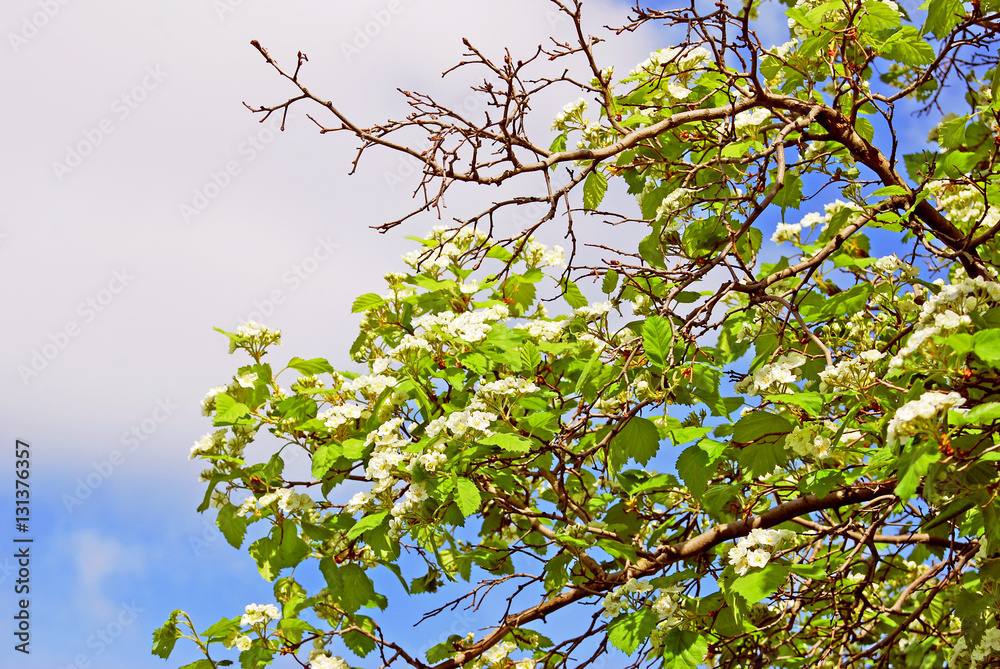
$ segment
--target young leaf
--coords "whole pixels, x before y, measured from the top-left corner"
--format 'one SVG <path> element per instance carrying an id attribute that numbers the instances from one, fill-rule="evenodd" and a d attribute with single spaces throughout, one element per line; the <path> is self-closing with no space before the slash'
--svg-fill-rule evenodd
<path id="1" fill-rule="evenodd" d="M 595 168 L 590 172 L 585 181 L 583 189 L 583 201 L 585 210 L 594 210 L 598 208 L 603 200 L 608 186 L 607 178 L 601 171 Z"/>

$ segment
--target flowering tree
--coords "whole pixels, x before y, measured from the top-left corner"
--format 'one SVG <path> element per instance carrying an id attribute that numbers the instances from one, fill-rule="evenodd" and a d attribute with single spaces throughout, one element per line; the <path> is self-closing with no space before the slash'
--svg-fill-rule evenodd
<path id="1" fill-rule="evenodd" d="M 656 23 L 685 38 L 621 76 L 599 63 L 576 1 L 552 3 L 576 27 L 576 40 L 496 62 L 470 44 L 463 67 L 481 67 L 487 113 L 477 122 L 418 93 L 405 93 L 414 111 L 405 120 L 364 127 L 304 86 L 301 66 L 286 71 L 257 43 L 258 51 L 298 92 L 283 104 L 253 109 L 267 117 L 308 99 L 332 115 L 321 131 L 353 133 L 362 146 L 404 153 L 424 165 L 417 209 L 383 229 L 440 206 L 454 183 L 510 185 L 517 195 L 426 236 L 381 293 L 362 294 L 353 305 L 364 321 L 350 354 L 366 373 L 335 370 L 328 361 L 278 355 L 279 333 L 250 322 L 227 336 L 244 361 L 231 382 L 210 391 L 202 407 L 216 427 L 191 450 L 208 464 L 206 497 L 228 542 L 240 549 L 250 526 L 259 538 L 245 546 L 265 579 L 274 582 L 275 604 L 253 605 L 204 629 L 179 610 L 154 634 L 154 653 L 167 658 L 179 637 L 194 641 L 207 657 L 188 667 L 223 667 L 228 651 L 245 667 L 265 666 L 280 654 L 317 669 L 374 666 L 501 668 L 614 665 L 681 667 L 999 666 L 1000 491 L 1000 285 L 996 281 L 1000 233 L 998 0 L 927 0 L 919 11 L 880 0 L 803 0 L 785 9 L 792 40 L 775 47 L 759 41 L 755 17 L 776 5 L 636 10 L 619 35 Z M 385 630 L 390 617 L 432 599 L 421 625 L 430 628 L 449 609 L 473 607 L 490 620 L 421 652 Z M 580 261 L 581 216 L 643 230 L 637 248 L 602 248 L 602 263 Z M 528 136 L 529 102 L 545 90 L 571 99 L 546 137 Z M 503 239 L 494 223 L 504 211 L 527 205 L 537 214 L 522 231 Z M 917 146 L 900 130 L 901 109 L 931 121 L 930 147 Z M 264 429 L 281 445 L 264 463 L 247 460 L 243 450 Z M 616 179 L 639 201 L 637 211 L 600 209 Z M 536 241 L 542 225 L 565 227 L 569 252 Z M 301 453 L 312 463 L 308 481 L 288 477 L 284 462 Z M 563 74 L 546 77 L 548 60 L 566 64 Z"/>

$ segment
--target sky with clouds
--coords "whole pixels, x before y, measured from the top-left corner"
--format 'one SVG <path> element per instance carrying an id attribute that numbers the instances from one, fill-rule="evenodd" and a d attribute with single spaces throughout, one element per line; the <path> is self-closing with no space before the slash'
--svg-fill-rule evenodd
<path id="1" fill-rule="evenodd" d="M 364 123 L 400 116 L 408 111 L 396 88 L 433 92 L 438 100 L 477 112 L 481 102 L 467 92 L 471 71 L 441 78 L 440 73 L 462 58 L 462 36 L 495 57 L 508 45 L 515 57 L 528 55 L 551 34 L 568 39 L 569 21 L 560 21 L 543 0 L 362 0 L 354 2 L 207 0 L 160 3 L 53 0 L 7 0 L 0 12 L 0 72 L 7 95 L 0 129 L 3 206 L 0 210 L 0 302 L 3 330 L 0 358 L 0 443 L 9 449 L 2 472 L 12 472 L 15 439 L 31 448 L 31 656 L 13 652 L 14 549 L 0 549 L 0 663 L 3 667 L 109 669 L 182 665 L 199 657 L 182 643 L 168 664 L 149 655 L 151 631 L 179 606 L 203 625 L 241 613 L 246 603 L 271 601 L 271 588 L 248 557 L 222 540 L 210 517 L 194 512 L 202 497 L 198 465 L 186 460 L 191 443 L 211 427 L 198 408 L 206 389 L 227 382 L 238 365 L 215 326 L 232 329 L 251 316 L 283 331 L 282 356 L 326 357 L 343 367 L 358 324 L 349 305 L 361 293 L 381 290 L 381 275 L 401 268 L 399 256 L 414 246 L 404 235 L 420 235 L 439 221 L 431 213 L 383 236 L 368 228 L 406 213 L 418 178 L 396 156 L 373 153 L 348 177 L 355 144 L 340 134 L 319 135 L 302 106 L 293 108 L 284 133 L 243 107 L 284 101 L 292 92 L 248 42 L 256 38 L 282 65 L 291 66 L 299 50 L 310 58 L 302 74 L 309 87 Z M 596 0 L 584 8 L 587 30 L 611 39 L 596 50 L 600 61 L 625 71 L 670 40 L 653 29 L 615 40 L 602 26 L 624 23 L 628 4 Z M 465 189 L 448 200 L 447 216 L 468 215 L 496 194 Z M 537 100 L 538 129 L 578 93 Z M 0 514 L 11 523 L 0 541 L 13 539 L 13 474 L 0 494 Z M 474 628 L 476 621 L 459 614 L 442 623 L 445 634 Z M 784 17 L 776 10 L 763 30 L 784 42 Z"/>

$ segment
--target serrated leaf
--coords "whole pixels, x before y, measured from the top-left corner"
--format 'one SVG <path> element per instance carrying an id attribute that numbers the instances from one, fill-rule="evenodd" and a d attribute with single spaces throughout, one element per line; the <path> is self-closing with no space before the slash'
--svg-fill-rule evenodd
<path id="1" fill-rule="evenodd" d="M 658 367 L 663 368 L 671 347 L 672 331 L 671 325 L 667 319 L 659 316 L 649 316 L 643 324 L 642 333 L 645 351 L 650 361 Z"/>
<path id="2" fill-rule="evenodd" d="M 814 417 L 819 415 L 823 408 L 824 404 L 824 398 L 822 394 L 815 392 L 804 392 L 795 394 L 769 395 L 764 397 L 769 401 L 777 402 L 794 406 L 801 408 Z"/>
<path id="3" fill-rule="evenodd" d="M 864 14 L 859 21 L 858 24 L 862 31 L 880 31 L 900 27 L 901 23 L 899 12 L 888 5 L 878 0 L 868 0 L 863 4 Z"/>
<path id="4" fill-rule="evenodd" d="M 528 452 L 531 448 L 531 440 L 515 433 L 505 432 L 499 432 L 479 440 L 479 443 L 498 446 L 502 449 L 506 451 L 519 454 Z"/>
<path id="5" fill-rule="evenodd" d="M 250 413 L 250 409 L 245 404 L 238 402 L 230 396 L 223 393 L 215 395 L 215 402 L 216 412 L 213 422 L 215 426 L 229 425 L 233 424 Z"/>
<path id="6" fill-rule="evenodd" d="M 605 275 L 602 284 L 602 292 L 609 294 L 613 292 L 617 286 L 619 275 L 614 269 L 608 269 Z"/>
<path id="7" fill-rule="evenodd" d="M 287 363 L 289 367 L 310 376 L 323 373 L 332 374 L 335 370 L 326 359 L 320 358 L 315 358 L 307 360 L 298 357 L 294 357 Z"/>
<path id="8" fill-rule="evenodd" d="M 993 364 L 1000 362 L 1000 330 L 994 330 L 978 331 L 973 337 L 975 354 L 984 361 Z"/>
<path id="9" fill-rule="evenodd" d="M 947 149 L 953 149 L 961 147 L 965 143 L 966 135 L 966 125 L 968 121 L 968 117 L 962 116 L 945 120 L 937 127 L 938 141 L 939 145 Z"/>
<path id="10" fill-rule="evenodd" d="M 247 524 L 246 518 L 236 514 L 237 507 L 231 504 L 226 504 L 219 509 L 219 511 L 216 522 L 221 531 L 229 544 L 238 549 L 241 547 L 246 532 Z"/>
<path id="11" fill-rule="evenodd" d="M 967 412 L 964 417 L 966 424 L 976 424 L 978 425 L 990 423 L 1000 418 L 1000 403 L 994 402 L 989 402 L 976 406 Z"/>
<path id="12" fill-rule="evenodd" d="M 695 669 L 704 662 L 708 649 L 708 642 L 706 638 L 697 632 L 682 630 L 675 627 L 670 629 L 662 641 L 663 669 Z"/>
<path id="13" fill-rule="evenodd" d="M 339 445 L 334 443 L 326 443 L 318 446 L 312 455 L 312 459 L 311 472 L 313 477 L 318 480 L 322 480 L 330 468 L 342 455 L 342 451 Z"/>
<path id="14" fill-rule="evenodd" d="M 175 609 L 171 614 L 167 621 L 159 628 L 155 630 L 152 635 L 154 644 L 152 654 L 161 658 L 168 659 L 177 641 L 183 634 L 176 624 L 177 617 L 181 612 Z"/>
<path id="15" fill-rule="evenodd" d="M 612 464 L 616 470 L 631 458 L 638 463 L 644 465 L 655 455 L 659 448 L 659 433 L 655 425 L 650 420 L 636 416 L 630 419 L 612 439 L 610 443 Z"/>
<path id="16" fill-rule="evenodd" d="M 574 392 L 575 395 L 579 395 L 586 383 L 592 372 L 596 367 L 599 361 L 600 355 L 600 351 L 595 351 L 591 356 L 581 373 L 576 385 Z"/>
<path id="17" fill-rule="evenodd" d="M 365 532 L 378 527 L 382 524 L 389 512 L 384 510 L 373 514 L 364 516 L 348 531 L 347 537 L 350 542 L 359 537 Z"/>
<path id="18" fill-rule="evenodd" d="M 906 65 L 917 66 L 931 64 L 935 58 L 934 49 L 921 37 L 919 32 L 914 26 L 904 26 L 895 32 L 883 45 L 881 50 L 883 55 L 888 58 Z"/>
<path id="19" fill-rule="evenodd" d="M 742 417 L 734 426 L 732 437 L 735 442 L 744 443 L 751 443 L 768 435 L 772 442 L 782 435 L 791 432 L 792 427 L 788 420 L 779 415 L 760 411 L 754 411 Z"/>
<path id="20" fill-rule="evenodd" d="M 729 591 L 734 592 L 742 596 L 748 604 L 753 604 L 776 592 L 786 581 L 789 571 L 788 567 L 775 563 L 770 563 L 758 570 L 752 570 L 745 574 L 734 579 L 729 585 Z"/>
<path id="21" fill-rule="evenodd" d="M 765 476 L 774 471 L 777 466 L 785 461 L 784 447 L 776 441 L 769 441 L 762 439 L 753 443 L 749 443 L 740 450 L 737 457 L 739 464 L 755 478 Z"/>
<path id="22" fill-rule="evenodd" d="M 878 189 L 871 194 L 872 197 L 887 197 L 897 195 L 907 195 L 908 193 L 907 189 L 897 185 L 892 185 L 890 186 L 886 186 Z"/>
<path id="23" fill-rule="evenodd" d="M 939 39 L 948 34 L 962 19 L 965 13 L 962 0 L 929 0 L 927 8 L 927 16 L 921 32 L 925 33 L 930 32 Z"/>
<path id="24" fill-rule="evenodd" d="M 684 450 L 678 458 L 676 465 L 677 471 L 692 494 L 696 499 L 700 499 L 707 488 L 707 484 L 711 477 L 710 459 L 707 453 L 698 446 L 694 445 Z"/>
<path id="25" fill-rule="evenodd" d="M 215 669 L 216 665 L 211 661 L 207 659 L 201 659 L 181 667 L 178 669 Z"/>
<path id="26" fill-rule="evenodd" d="M 920 481 L 931 464 L 939 459 L 940 455 L 935 442 L 923 442 L 909 445 L 899 458 L 898 463 L 899 480 L 894 492 L 903 504 L 912 498 L 919 486 Z"/>
<path id="27" fill-rule="evenodd" d="M 563 291 L 563 296 L 566 301 L 571 307 L 576 308 L 587 306 L 589 303 L 586 297 L 585 298 L 576 283 L 568 279 L 564 279 L 559 283 Z"/>
<path id="28" fill-rule="evenodd" d="M 658 618 L 651 609 L 644 608 L 638 611 L 618 616 L 608 627 L 608 640 L 617 648 L 627 655 L 632 655 L 641 644 L 648 640 L 650 633 L 657 626 Z"/>
<path id="29" fill-rule="evenodd" d="M 468 517 L 474 514 L 480 507 L 482 503 L 481 494 L 475 484 L 467 478 L 460 477 L 457 479 L 456 494 L 456 501 L 464 516 Z"/>
<path id="30" fill-rule="evenodd" d="M 595 168 L 588 176 L 584 182 L 583 193 L 583 201 L 585 210 L 594 210 L 599 207 L 606 193 L 608 185 L 607 178 L 602 172 Z"/>
<path id="31" fill-rule="evenodd" d="M 383 297 L 375 293 L 366 293 L 355 299 L 352 305 L 352 313 L 358 313 L 367 311 L 384 303 L 385 301 Z"/>

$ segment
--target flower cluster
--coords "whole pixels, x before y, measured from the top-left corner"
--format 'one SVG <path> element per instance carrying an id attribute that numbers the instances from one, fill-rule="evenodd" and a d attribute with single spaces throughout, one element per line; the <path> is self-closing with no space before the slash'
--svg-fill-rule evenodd
<path id="1" fill-rule="evenodd" d="M 962 406 L 966 401 L 964 397 L 953 391 L 947 393 L 931 391 L 923 394 L 919 399 L 908 402 L 897 409 L 888 425 L 887 436 L 887 445 L 892 446 L 901 440 L 929 430 L 935 431 L 937 416 L 941 413 Z"/>
<path id="2" fill-rule="evenodd" d="M 638 64 L 629 74 L 629 79 L 652 75 L 660 77 L 667 74 L 674 74 L 688 71 L 698 66 L 711 58 L 711 53 L 702 47 L 688 48 L 671 47 L 652 52 L 646 60 Z"/>
<path id="3" fill-rule="evenodd" d="M 968 654 L 970 668 L 974 669 L 989 658 L 1000 653 L 1000 629 L 994 627 L 984 631 L 979 643 L 970 653 L 965 638 L 959 638 L 955 645 L 948 666 L 956 666 L 955 660 Z"/>
<path id="4" fill-rule="evenodd" d="M 908 357 L 917 352 L 927 355 L 930 351 L 934 336 L 971 324 L 970 314 L 984 312 L 1000 301 L 1000 284 L 980 278 L 970 278 L 964 275 L 957 278 L 955 283 L 946 285 L 939 281 L 940 290 L 926 299 L 921 308 L 921 313 L 913 330 L 906 343 L 890 361 L 890 367 L 897 368 L 903 367 Z"/>
<path id="5" fill-rule="evenodd" d="M 425 329 L 421 336 L 432 341 L 438 338 L 438 332 L 471 344 L 485 339 L 492 327 L 492 323 L 506 319 L 510 314 L 508 308 L 504 305 L 495 305 L 486 309 L 458 314 L 451 311 L 425 314 L 413 320 L 413 326 Z"/>
<path id="6" fill-rule="evenodd" d="M 884 358 L 886 353 L 873 349 L 859 353 L 857 357 L 845 359 L 827 368 L 819 374 L 821 382 L 821 390 L 828 388 L 858 390 L 870 382 L 873 375 L 873 364 Z"/>
<path id="7" fill-rule="evenodd" d="M 734 567 L 737 574 L 741 576 L 745 575 L 750 567 L 758 568 L 764 567 L 782 545 L 792 540 L 795 536 L 794 532 L 787 530 L 777 530 L 754 528 L 747 536 L 740 539 L 736 546 L 728 551 L 729 562 Z"/>
<path id="8" fill-rule="evenodd" d="M 209 455 L 216 455 L 222 453 L 227 443 L 225 430 L 219 430 L 204 435 L 195 442 L 190 451 L 189 459 L 193 459 L 200 456 Z"/>
<path id="9" fill-rule="evenodd" d="M 269 492 L 258 498 L 251 496 L 244 501 L 236 512 L 238 516 L 245 516 L 251 512 L 256 513 L 267 508 L 273 503 L 277 502 L 277 508 L 283 512 L 290 513 L 301 510 L 306 511 L 313 508 L 314 502 L 310 496 L 294 492 L 291 488 L 278 488 L 277 490 Z"/>
<path id="10" fill-rule="evenodd" d="M 801 458 L 810 457 L 818 461 L 824 460 L 832 455 L 830 439 L 823 434 L 821 426 L 815 424 L 805 427 L 796 427 L 785 439 L 785 446 Z"/>
<path id="11" fill-rule="evenodd" d="M 880 258 L 873 263 L 872 267 L 876 272 L 885 276 L 892 276 L 895 272 L 900 271 L 905 278 L 914 278 L 919 275 L 919 269 L 899 259 L 897 255 L 893 255 Z"/>
<path id="12" fill-rule="evenodd" d="M 318 654 L 314 657 L 310 659 L 310 665 L 311 669 L 350 669 L 346 661 L 341 656 L 333 656 L 326 654 Z"/>
<path id="13" fill-rule="evenodd" d="M 429 235 L 429 246 L 422 249 L 417 249 L 402 256 L 402 260 L 412 268 L 433 272 L 439 272 L 458 263 L 460 258 L 474 248 L 480 246 L 486 242 L 488 238 L 484 232 L 467 228 L 456 230 L 441 226 L 435 226 Z M 391 280 L 390 285 L 396 293 L 400 284 L 399 280 Z"/>
<path id="14" fill-rule="evenodd" d="M 781 356 L 772 363 L 763 365 L 757 370 L 737 383 L 734 388 L 736 392 L 751 395 L 761 395 L 783 391 L 786 385 L 798 381 L 799 377 L 796 370 L 806 362 L 806 358 L 799 353 L 791 352 Z"/>
<path id="15" fill-rule="evenodd" d="M 318 415 L 317 418 L 324 421 L 326 426 L 331 429 L 336 429 L 353 420 L 360 418 L 363 410 L 361 406 L 357 405 L 346 404 L 344 405 L 336 405 L 325 410 Z"/>
<path id="16" fill-rule="evenodd" d="M 623 611 L 628 609 L 635 603 L 629 600 L 631 595 L 641 595 L 652 590 L 653 586 L 647 581 L 630 578 L 626 583 L 620 586 L 606 595 L 603 601 L 604 610 L 602 616 L 608 618 L 613 618 Z"/>
<path id="17" fill-rule="evenodd" d="M 596 303 L 575 309 L 573 313 L 575 317 L 581 317 L 588 321 L 596 319 L 609 313 L 612 309 L 614 305 L 609 301 L 600 303 Z"/>
<path id="18" fill-rule="evenodd" d="M 735 132 L 739 135 L 751 135 L 755 133 L 758 127 L 762 125 L 771 115 L 770 110 L 762 107 L 758 107 L 751 110 L 746 110 L 738 113 L 733 120 Z"/>
<path id="19" fill-rule="evenodd" d="M 519 323 L 516 327 L 527 331 L 532 338 L 542 341 L 553 341 L 558 339 L 562 334 L 565 327 L 569 324 L 569 320 L 556 320 L 552 321 L 532 320 L 525 323 Z"/>
<path id="20" fill-rule="evenodd" d="M 404 495 L 392 508 L 390 513 L 391 517 L 389 525 L 389 531 L 390 535 L 398 537 L 400 530 L 404 527 L 405 523 L 404 517 L 418 509 L 422 502 L 428 498 L 427 492 L 423 485 L 416 483 L 411 483 L 408 487 Z"/>
<path id="21" fill-rule="evenodd" d="M 801 223 L 790 224 L 782 223 L 778 223 L 776 229 L 771 238 L 771 241 L 777 243 L 798 241 L 798 237 L 803 227 Z"/>
<path id="22" fill-rule="evenodd" d="M 241 617 L 240 624 L 246 626 L 251 625 L 265 624 L 271 620 L 277 620 L 281 618 L 280 610 L 273 604 L 260 605 L 253 603 L 246 606 L 244 615 Z"/>
<path id="23" fill-rule="evenodd" d="M 481 384 L 476 394 L 485 397 L 511 396 L 538 391 L 538 387 L 532 382 L 526 379 L 517 377 L 508 377 L 498 380 Z"/>
<path id="24" fill-rule="evenodd" d="M 281 341 L 281 330 L 273 330 L 253 321 L 249 321 L 238 327 L 235 333 L 236 337 L 243 339 L 245 344 L 254 348 L 261 348 L 273 345 L 280 345 Z M 235 350 L 234 346 L 231 350 Z"/>
<path id="25" fill-rule="evenodd" d="M 536 666 L 536 662 L 532 659 L 528 658 L 518 661 L 515 663 L 508 659 L 510 654 L 517 650 L 517 645 L 508 641 L 502 641 L 489 649 L 479 657 L 470 665 L 471 669 L 481 669 L 507 667 L 511 669 L 532 669 Z"/>
<path id="26" fill-rule="evenodd" d="M 215 410 L 215 399 L 217 395 L 226 393 L 228 390 L 228 386 L 218 386 L 210 389 L 201 402 L 201 412 L 203 416 L 211 416 L 213 411 Z"/>
<path id="27" fill-rule="evenodd" d="M 570 121 L 574 121 L 578 125 L 583 124 L 583 113 L 586 108 L 587 104 L 586 100 L 582 97 L 565 105 L 561 112 L 554 119 L 552 125 L 552 129 L 562 131 L 568 129 Z"/>

